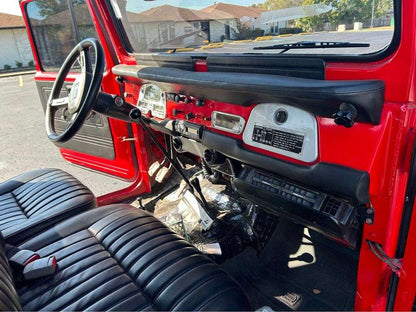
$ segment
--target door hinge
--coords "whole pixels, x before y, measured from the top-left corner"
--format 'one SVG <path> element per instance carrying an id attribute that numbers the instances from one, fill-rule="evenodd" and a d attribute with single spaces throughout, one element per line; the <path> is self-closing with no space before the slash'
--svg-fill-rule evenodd
<path id="1" fill-rule="evenodd" d="M 376 256 L 378 258 L 383 262 L 386 263 L 389 268 L 399 277 L 403 274 L 404 274 L 404 272 L 402 268 L 402 259 L 394 258 L 389 257 L 383 250 L 380 244 L 369 240 L 367 240 L 367 242 L 371 250 Z"/>
<path id="2" fill-rule="evenodd" d="M 123 142 L 136 141 L 137 139 L 138 138 L 134 137 L 131 138 L 123 136 L 121 139 L 121 142 Z"/>

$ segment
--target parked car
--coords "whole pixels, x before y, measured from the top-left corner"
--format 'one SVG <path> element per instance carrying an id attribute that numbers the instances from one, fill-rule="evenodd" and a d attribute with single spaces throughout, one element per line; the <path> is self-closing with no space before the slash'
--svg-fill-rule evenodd
<path id="1" fill-rule="evenodd" d="M 45 114 L 46 134 L 68 162 L 130 182 L 132 186 L 97 198 L 73 176 L 56 169 L 34 170 L 0 184 L 0 228 L 3 238 L 0 248 L 0 309 L 5 310 L 246 310 L 267 311 L 290 310 L 397 310 L 415 310 L 416 299 L 416 219 L 414 210 L 416 185 L 415 143 L 416 3 L 411 0 L 393 0 L 348 12 L 354 5 L 292 4 L 291 8 L 279 8 L 247 2 L 237 5 L 231 0 L 209 6 L 188 1 L 78 0 L 21 0 L 21 6 L 36 64 L 35 80 Z M 365 28 L 355 31 L 302 33 L 279 36 L 262 36 L 251 39 L 254 29 L 310 27 L 316 29 L 330 23 L 348 25 L 357 20 L 358 13 Z M 366 28 L 388 12 L 394 26 Z M 249 38 L 235 41 L 244 33 Z"/>

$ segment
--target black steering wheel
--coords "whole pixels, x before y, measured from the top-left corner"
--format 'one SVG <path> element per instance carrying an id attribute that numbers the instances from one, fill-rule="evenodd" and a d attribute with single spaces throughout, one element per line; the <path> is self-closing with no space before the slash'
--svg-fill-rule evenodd
<path id="1" fill-rule="evenodd" d="M 57 143 L 64 143 L 73 137 L 81 127 L 93 108 L 96 102 L 101 85 L 105 65 L 104 52 L 102 47 L 98 40 L 93 38 L 89 38 L 78 43 L 66 58 L 59 72 L 55 81 L 46 106 L 45 122 L 47 134 L 50 140 Z M 76 60 L 80 63 L 81 73 L 75 80 L 67 97 L 59 98 L 62 87 L 66 77 Z M 66 116 L 67 124 L 65 130 L 57 135 L 55 128 L 55 114 L 60 107 L 64 109 Z M 94 66 L 92 66 L 91 60 L 90 49 L 94 49 L 95 57 Z"/>

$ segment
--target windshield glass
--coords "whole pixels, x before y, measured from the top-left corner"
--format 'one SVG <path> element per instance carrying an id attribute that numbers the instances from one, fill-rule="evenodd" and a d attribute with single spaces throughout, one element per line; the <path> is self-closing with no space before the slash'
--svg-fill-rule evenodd
<path id="1" fill-rule="evenodd" d="M 134 51 L 139 53 L 170 52 L 192 53 L 196 51 L 207 53 L 266 53 L 337 54 L 365 54 L 379 51 L 390 44 L 394 31 L 393 0 L 225 0 L 218 2 L 206 0 L 110 0 L 116 17 L 121 20 Z"/>

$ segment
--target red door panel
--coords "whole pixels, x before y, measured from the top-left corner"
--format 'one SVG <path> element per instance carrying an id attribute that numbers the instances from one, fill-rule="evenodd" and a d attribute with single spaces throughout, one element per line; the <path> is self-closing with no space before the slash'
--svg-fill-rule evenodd
<path id="1" fill-rule="evenodd" d="M 136 156 L 136 150 L 140 149 L 138 139 L 134 140 L 133 126 L 121 121 L 101 116 L 93 116 L 73 139 L 67 144 L 59 145 L 61 155 L 69 162 L 126 180 L 135 181 L 142 180 L 141 173 L 146 172 L 146 168 L 140 168 Z M 103 78 L 102 91 L 113 94 L 120 94 L 120 89 L 111 70 L 116 60 L 108 44 L 108 40 L 100 30 L 96 31 L 94 27 L 98 22 L 95 14 L 86 17 L 86 11 L 93 8 L 86 2 L 63 9 L 68 2 L 61 0 L 62 9 L 58 12 L 50 12 L 44 13 L 43 28 L 39 29 L 35 22 L 31 22 L 29 18 L 37 17 L 41 11 L 36 0 L 22 1 L 22 6 L 24 17 L 29 28 L 29 36 L 35 56 L 37 71 L 35 78 L 38 85 L 41 101 L 47 100 L 48 92 L 52 86 L 57 74 L 57 69 L 61 56 L 54 55 L 53 51 L 46 51 L 47 47 L 43 43 L 42 39 L 46 40 L 56 32 L 60 36 L 64 36 L 58 27 L 67 26 L 64 18 L 76 17 L 72 19 L 78 21 L 79 30 L 75 39 L 70 41 L 71 43 L 90 35 L 98 36 L 104 48 L 106 60 L 106 71 Z M 67 78 L 68 88 L 78 74 L 72 73 Z M 56 20 L 57 15 L 63 20 L 60 24 L 55 22 L 46 22 L 46 20 Z M 62 45 L 57 51 L 72 49 L 68 43 L 69 47 Z M 72 34 L 68 29 L 66 33 L 67 39 Z M 91 20 L 88 24 L 87 17 Z"/>

